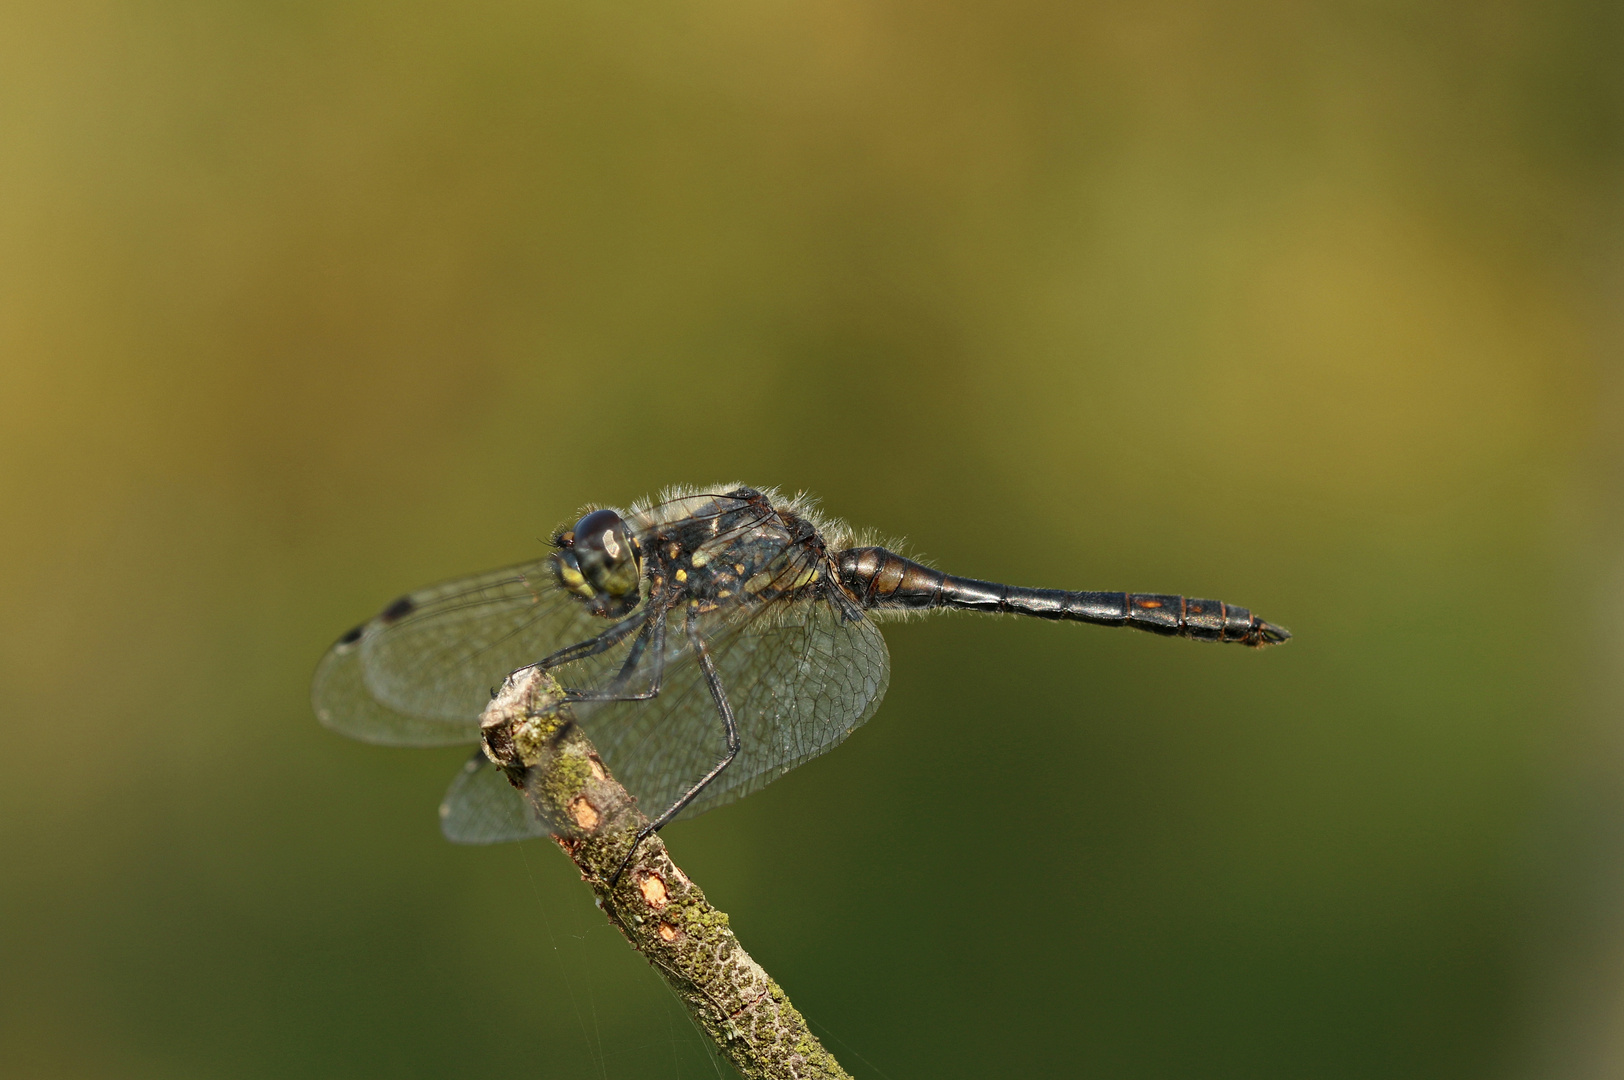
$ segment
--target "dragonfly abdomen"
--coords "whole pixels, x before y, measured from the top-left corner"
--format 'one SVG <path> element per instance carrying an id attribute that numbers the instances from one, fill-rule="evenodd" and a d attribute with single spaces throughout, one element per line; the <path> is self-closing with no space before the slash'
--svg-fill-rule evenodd
<path id="1" fill-rule="evenodd" d="M 1128 626 L 1160 634 L 1209 641 L 1233 642 L 1260 647 L 1289 640 L 1290 633 L 1253 616 L 1249 610 L 1218 601 L 1165 594 L 1141 594 L 1033 589 L 948 575 L 880 547 L 861 547 L 839 553 L 840 579 L 865 608 L 922 610 L 948 608 L 1023 615 L 1112 626 Z"/>

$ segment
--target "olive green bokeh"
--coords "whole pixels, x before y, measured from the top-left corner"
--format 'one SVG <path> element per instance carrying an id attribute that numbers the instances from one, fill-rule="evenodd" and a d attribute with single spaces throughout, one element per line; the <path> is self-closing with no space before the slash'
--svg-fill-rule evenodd
<path id="1" fill-rule="evenodd" d="M 433 809 L 461 754 L 372 749 L 321 731 L 306 702 L 309 673 L 329 641 L 408 587 L 528 557 L 588 500 L 621 504 L 669 483 L 732 480 L 817 491 L 828 509 L 961 573 L 1040 586 L 1185 592 L 1245 604 L 1298 636 L 1261 655 L 1089 628 L 960 616 L 888 627 L 895 674 L 879 715 L 843 747 L 745 801 L 669 831 L 672 851 L 858 1077 L 1610 1077 L 1624 1068 L 1620 557 L 1624 24 L 1616 5 L 847 3 L 282 3 L 62 0 L 0 10 L 0 1072 L 28 1077 L 714 1077 L 701 1039 L 546 843 L 460 850 L 440 840 Z"/>

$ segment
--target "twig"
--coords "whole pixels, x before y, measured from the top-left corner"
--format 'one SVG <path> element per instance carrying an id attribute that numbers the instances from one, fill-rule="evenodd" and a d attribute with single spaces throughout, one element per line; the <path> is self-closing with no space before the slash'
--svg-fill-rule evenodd
<path id="1" fill-rule="evenodd" d="M 665 979 L 696 1020 L 746 1080 L 851 1080 L 814 1036 L 778 984 L 746 953 L 729 927 L 728 915 L 712 907 L 700 889 L 674 864 L 658 834 L 645 839 L 613 889 L 608 883 L 647 818 L 604 766 L 591 742 L 572 718 L 557 683 L 543 671 L 533 668 L 508 679 L 487 708 L 481 721 L 487 752 L 544 819 L 569 834 L 553 837 L 580 870 L 608 918 Z"/>

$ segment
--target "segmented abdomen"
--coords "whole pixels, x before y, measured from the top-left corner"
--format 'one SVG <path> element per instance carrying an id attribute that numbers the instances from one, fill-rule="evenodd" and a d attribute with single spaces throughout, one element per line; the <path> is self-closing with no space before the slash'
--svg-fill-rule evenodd
<path id="1" fill-rule="evenodd" d="M 861 547 L 839 552 L 841 581 L 864 608 L 924 610 L 942 608 L 1011 613 L 1113 626 L 1128 626 L 1161 634 L 1208 641 L 1234 642 L 1258 647 L 1285 642 L 1291 634 L 1252 615 L 1249 610 L 1218 601 L 1165 594 L 1133 594 L 1121 592 L 1081 592 L 1024 588 L 948 575 L 879 547 Z"/>

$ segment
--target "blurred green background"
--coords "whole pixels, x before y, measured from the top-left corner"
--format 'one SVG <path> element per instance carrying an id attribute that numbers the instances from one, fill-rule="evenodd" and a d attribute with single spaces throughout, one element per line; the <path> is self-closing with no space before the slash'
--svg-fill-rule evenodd
<path id="1" fill-rule="evenodd" d="M 1485 4 L 729 2 L 62 0 L 0 10 L 0 1075 L 20 1077 L 702 1077 L 723 1074 L 664 987 L 606 924 L 565 859 L 546 843 L 460 850 L 439 839 L 434 807 L 463 753 L 372 749 L 320 730 L 306 700 L 311 669 L 331 639 L 409 587 L 526 558 L 588 499 L 623 504 L 673 482 L 741 481 L 817 492 L 828 509 L 961 573 L 1042 586 L 1184 592 L 1248 605 L 1298 635 L 1264 655 L 1079 627 L 958 616 L 888 627 L 895 673 L 885 706 L 849 743 L 748 800 L 668 831 L 672 849 L 858 1077 L 1613 1077 L 1624 1074 L 1624 721 L 1621 699 L 1624 441 L 1624 16 L 1616 4 L 1514 0 Z"/>

